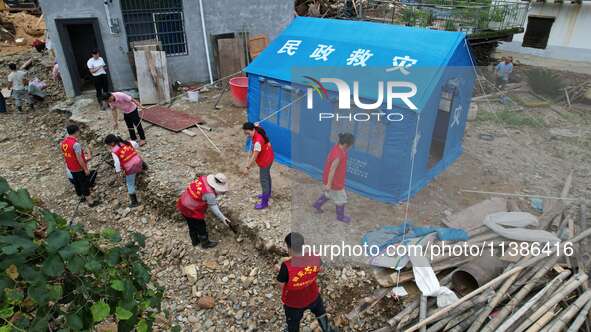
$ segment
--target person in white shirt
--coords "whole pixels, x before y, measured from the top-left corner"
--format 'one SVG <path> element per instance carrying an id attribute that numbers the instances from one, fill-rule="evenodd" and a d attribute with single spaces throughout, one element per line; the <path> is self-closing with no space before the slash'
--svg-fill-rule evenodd
<path id="1" fill-rule="evenodd" d="M 92 57 L 87 61 L 87 66 L 93 78 L 96 91 L 96 96 L 100 106 L 101 106 L 101 110 L 105 110 L 105 108 L 102 99 L 103 95 L 108 92 L 108 79 L 106 69 L 106 64 L 103 59 L 100 55 L 99 51 L 95 49 L 91 53 Z"/>
<path id="2" fill-rule="evenodd" d="M 23 100 L 33 109 L 32 101 L 27 91 L 27 71 L 23 70 L 18 70 L 16 64 L 10 63 L 9 65 L 10 73 L 7 78 L 9 86 L 12 90 L 10 95 L 13 97 L 16 109 L 20 112 L 22 110 L 22 106 Z"/>

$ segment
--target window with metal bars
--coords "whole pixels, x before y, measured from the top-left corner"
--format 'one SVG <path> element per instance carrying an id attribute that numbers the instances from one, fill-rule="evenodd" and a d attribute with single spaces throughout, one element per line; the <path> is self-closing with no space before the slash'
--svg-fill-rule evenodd
<path id="1" fill-rule="evenodd" d="M 127 35 L 128 43 L 149 40 L 156 40 L 161 46 L 168 56 L 181 55 L 188 54 L 184 24 L 182 0 L 121 0 L 121 6 L 124 23 Z"/>

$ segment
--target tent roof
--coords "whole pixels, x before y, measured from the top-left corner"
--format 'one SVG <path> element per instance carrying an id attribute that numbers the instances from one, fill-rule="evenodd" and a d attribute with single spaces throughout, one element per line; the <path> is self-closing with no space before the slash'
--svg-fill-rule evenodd
<path id="1" fill-rule="evenodd" d="M 413 81 L 424 92 L 447 64 L 456 49 L 465 39 L 465 33 L 434 30 L 360 21 L 298 17 L 244 70 L 250 74 L 254 74 L 290 82 L 301 83 L 308 82 L 302 76 L 320 71 L 326 74 L 328 70 L 333 74 L 351 69 L 359 73 L 358 69 L 379 71 L 386 80 L 398 80 Z M 393 59 L 397 56 L 418 60 L 415 64 L 407 68 L 410 74 L 404 75 L 398 70 L 386 72 L 385 68 L 393 68 Z M 364 66 L 354 66 L 347 63 L 351 53 L 358 49 L 369 50 L 372 55 L 367 60 Z M 311 57 L 320 44 L 330 46 L 334 50 L 327 55 L 325 60 Z M 284 47 L 290 40 L 298 46 L 288 53 Z M 371 73 L 374 90 L 377 77 Z M 352 74 L 357 80 L 358 74 Z M 318 77 L 321 75 L 309 75 Z"/>

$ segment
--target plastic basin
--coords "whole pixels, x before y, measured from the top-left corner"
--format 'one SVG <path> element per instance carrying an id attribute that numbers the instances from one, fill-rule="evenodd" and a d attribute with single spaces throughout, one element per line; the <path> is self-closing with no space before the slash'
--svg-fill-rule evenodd
<path id="1" fill-rule="evenodd" d="M 241 107 L 247 107 L 248 81 L 248 77 L 236 77 L 229 80 L 230 90 L 232 97 L 233 102 L 236 106 Z"/>

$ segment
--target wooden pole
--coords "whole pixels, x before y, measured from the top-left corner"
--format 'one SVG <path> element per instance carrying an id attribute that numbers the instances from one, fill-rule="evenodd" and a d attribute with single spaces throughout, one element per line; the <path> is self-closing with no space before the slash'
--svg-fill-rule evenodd
<path id="1" fill-rule="evenodd" d="M 449 312 L 457 307 L 463 303 L 480 294 L 486 290 L 490 288 L 494 287 L 507 278 L 508 278 L 514 274 L 520 272 L 525 267 L 517 266 L 509 271 L 505 272 L 477 289 L 468 294 L 462 298 L 458 301 L 448 306 L 437 311 L 431 316 L 406 330 L 406 332 L 411 332 L 419 330 L 423 326 L 425 326 L 430 323 L 439 319 Z"/>

